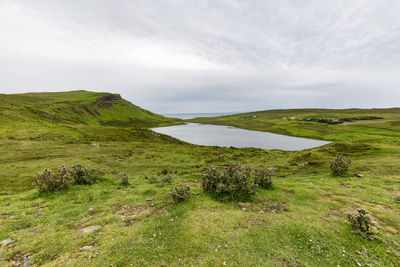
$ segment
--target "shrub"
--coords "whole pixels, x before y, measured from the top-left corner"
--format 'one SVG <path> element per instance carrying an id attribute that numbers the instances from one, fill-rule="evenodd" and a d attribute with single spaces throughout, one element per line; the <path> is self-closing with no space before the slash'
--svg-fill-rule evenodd
<path id="1" fill-rule="evenodd" d="M 153 176 L 149 179 L 148 178 L 148 183 L 152 184 L 156 184 L 162 186 L 160 185 L 167 184 L 171 184 L 172 180 L 172 176 L 169 174 L 163 174 L 159 175 Z"/>
<path id="2" fill-rule="evenodd" d="M 65 189 L 69 187 L 74 184 L 74 179 L 72 175 L 71 176 L 71 171 L 64 166 L 60 168 L 56 171 L 58 172 L 54 173 L 50 170 L 46 170 L 42 173 L 36 175 L 35 183 L 41 192 L 46 191 L 53 191 Z"/>
<path id="3" fill-rule="evenodd" d="M 332 174 L 336 176 L 341 176 L 345 174 L 349 168 L 351 163 L 351 159 L 348 159 L 346 158 L 342 155 L 336 155 L 334 159 L 329 162 Z"/>
<path id="4" fill-rule="evenodd" d="M 90 170 L 82 166 L 82 165 L 78 163 L 74 165 L 73 164 L 71 173 L 74 179 L 76 185 L 77 184 L 85 184 L 89 185 L 97 182 L 98 180 L 98 178 L 95 171 L 94 170 Z"/>
<path id="5" fill-rule="evenodd" d="M 176 203 L 182 202 L 191 198 L 192 197 L 190 185 L 183 185 L 181 186 L 174 186 L 169 193 L 172 198 L 173 202 Z"/>
<path id="6" fill-rule="evenodd" d="M 242 199 L 250 196 L 255 193 L 255 189 L 259 186 L 251 182 L 251 169 L 248 167 L 243 168 L 240 166 L 231 164 L 225 167 L 221 170 L 216 167 L 211 167 L 205 170 L 202 174 L 202 186 L 205 192 L 207 192 L 217 196 L 225 196 L 231 199 Z"/>
<path id="7" fill-rule="evenodd" d="M 358 214 L 354 215 L 350 213 L 347 213 L 347 218 L 350 223 L 351 223 L 352 227 L 358 231 L 358 232 L 363 233 L 369 235 L 369 236 L 373 234 L 372 229 L 372 225 L 371 216 L 367 213 L 365 209 L 359 209 L 357 210 Z"/>
<path id="8" fill-rule="evenodd" d="M 125 172 L 121 174 L 121 184 L 125 186 L 127 186 L 131 183 L 129 183 L 129 178 L 126 172 Z"/>
<path id="9" fill-rule="evenodd" d="M 273 184 L 272 178 L 274 175 L 274 170 L 273 168 L 269 168 L 259 167 L 254 169 L 254 184 L 264 189 L 271 189 Z"/>

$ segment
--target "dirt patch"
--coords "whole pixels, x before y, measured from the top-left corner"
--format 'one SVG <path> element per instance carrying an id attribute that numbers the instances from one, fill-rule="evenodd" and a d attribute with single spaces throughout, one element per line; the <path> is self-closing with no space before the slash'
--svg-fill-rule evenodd
<path id="1" fill-rule="evenodd" d="M 265 221 L 259 218 L 249 218 L 248 221 L 249 227 L 252 228 L 256 228 L 261 227 L 265 225 Z"/>
<path id="2" fill-rule="evenodd" d="M 282 191 L 287 194 L 291 195 L 295 194 L 295 191 L 293 190 L 289 190 L 283 189 Z"/>
<path id="3" fill-rule="evenodd" d="M 262 214 L 269 213 L 273 213 L 283 211 L 288 211 L 288 207 L 283 203 L 275 202 L 268 199 L 263 199 L 256 203 L 237 203 L 237 205 L 242 211 L 247 212 Z"/>
<path id="4" fill-rule="evenodd" d="M 78 229 L 79 232 L 84 233 L 91 233 L 95 231 L 100 229 L 102 227 L 98 225 L 94 225 L 94 226 L 85 227 L 85 228 Z"/>
<path id="5" fill-rule="evenodd" d="M 153 218 L 163 213 L 159 210 L 156 210 L 154 204 L 150 203 L 152 204 L 147 205 L 129 206 L 126 205 L 118 207 L 118 206 L 113 209 L 112 214 L 116 214 L 117 215 L 124 221 L 126 226 L 128 226 L 132 224 L 136 221 L 141 220 L 146 216 Z"/>
<path id="6" fill-rule="evenodd" d="M 334 199 L 332 197 L 326 196 L 322 196 L 320 199 L 324 201 L 331 201 Z"/>

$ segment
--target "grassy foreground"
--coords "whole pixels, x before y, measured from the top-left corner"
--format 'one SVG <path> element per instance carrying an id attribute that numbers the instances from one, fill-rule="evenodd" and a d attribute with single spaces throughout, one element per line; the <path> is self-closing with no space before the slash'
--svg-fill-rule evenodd
<path id="1" fill-rule="evenodd" d="M 374 121 L 361 121 L 337 125 L 282 119 L 297 111 L 275 112 L 276 117 L 245 115 L 234 117 L 201 119 L 205 122 L 232 125 L 245 128 L 278 132 L 299 136 L 339 141 L 322 147 L 294 152 L 195 146 L 146 130 L 144 126 L 98 124 L 102 117 L 95 114 L 83 124 L 78 121 L 30 118 L 24 120 L 26 127 L 15 127 L 13 120 L 7 121 L 8 115 L 19 116 L 19 109 L 25 110 L 25 105 L 15 102 L 16 108 L 11 107 L 1 115 L 2 122 L 0 146 L 0 241 L 9 238 L 15 241 L 0 249 L 0 266 L 22 265 L 30 257 L 32 266 L 276 266 L 400 266 L 400 205 L 397 200 L 400 196 L 400 146 L 398 136 L 400 114 L 397 110 L 378 113 L 385 119 Z M 258 190 L 252 201 L 246 203 L 234 202 L 222 203 L 203 193 L 200 184 L 200 173 L 205 167 L 230 163 L 235 162 L 243 165 L 275 167 L 274 190 Z M 33 184 L 34 174 L 47 168 L 54 169 L 62 165 L 70 166 L 77 162 L 100 171 L 102 176 L 98 183 L 90 186 L 76 185 L 65 191 L 40 194 Z M 346 219 L 346 212 L 365 207 L 372 216 L 379 233 L 373 241 L 353 232 Z M 354 159 L 348 176 L 342 177 L 331 177 L 328 162 L 337 153 L 344 154 Z M 189 183 L 195 195 L 190 201 L 172 205 L 167 193 L 174 184 Z M 173 175 L 172 184 L 162 186 L 148 183 L 146 179 L 164 170 Z M 131 177 L 129 186 L 120 186 L 120 175 L 124 171 Z M 52 116 L 63 117 L 50 106 Z M 314 110 L 306 113 L 321 116 L 321 111 Z M 354 177 L 354 173 L 362 173 L 364 178 Z M 239 125 L 247 119 L 255 122 Z M 168 119 L 162 118 L 160 123 L 168 123 Z M 35 133 L 41 133 L 35 138 L 29 137 Z M 241 120 L 240 116 L 253 117 Z M 348 110 L 349 115 L 359 115 Z M 85 251 L 84 246 L 93 246 Z"/>

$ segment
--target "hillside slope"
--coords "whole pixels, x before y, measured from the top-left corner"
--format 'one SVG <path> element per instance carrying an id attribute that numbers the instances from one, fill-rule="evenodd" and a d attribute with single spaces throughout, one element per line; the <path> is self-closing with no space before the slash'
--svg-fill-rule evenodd
<path id="1" fill-rule="evenodd" d="M 10 95 L 0 94 L 0 122 L 3 126 L 0 130 L 0 138 L 15 138 L 46 139 L 69 137 L 70 138 L 78 133 L 76 132 L 98 131 L 98 127 L 108 127 L 113 126 L 118 127 L 120 131 L 125 127 L 137 129 L 142 128 L 148 128 L 164 124 L 178 123 L 180 120 L 165 117 L 143 109 L 125 100 L 119 94 L 88 92 L 90 91 L 72 91 L 68 92 L 12 94 Z M 111 128 L 102 128 L 103 131 Z"/>
<path id="2" fill-rule="evenodd" d="M 198 118 L 187 120 L 194 122 L 214 124 L 228 125 L 246 129 L 271 132 L 288 135 L 332 141 L 350 141 L 361 140 L 375 142 L 396 142 L 400 136 L 400 108 L 389 108 L 387 109 L 300 109 L 278 110 L 270 110 L 253 112 L 216 117 Z"/>

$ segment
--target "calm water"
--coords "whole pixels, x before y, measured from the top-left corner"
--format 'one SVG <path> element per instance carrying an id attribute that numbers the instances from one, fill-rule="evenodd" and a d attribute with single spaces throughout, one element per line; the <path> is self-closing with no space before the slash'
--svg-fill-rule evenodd
<path id="1" fill-rule="evenodd" d="M 152 130 L 156 132 L 168 135 L 193 144 L 211 146 L 222 146 L 227 147 L 231 146 L 239 148 L 246 147 L 251 147 L 265 149 L 271 149 L 290 150 L 290 151 L 306 149 L 324 145 L 330 142 L 296 137 L 295 137 L 265 132 L 246 130 L 228 126 L 192 123 L 189 123 L 185 125 L 181 125 L 153 128 Z"/>

